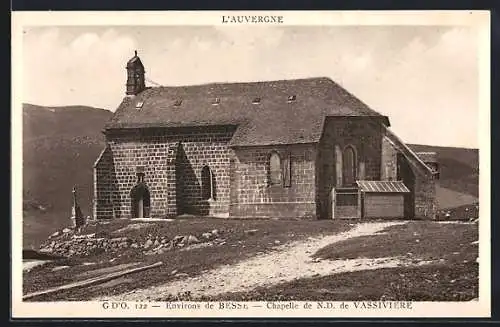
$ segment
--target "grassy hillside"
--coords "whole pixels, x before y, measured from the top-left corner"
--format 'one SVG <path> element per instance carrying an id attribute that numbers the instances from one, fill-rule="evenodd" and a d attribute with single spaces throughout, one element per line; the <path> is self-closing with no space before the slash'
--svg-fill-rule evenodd
<path id="1" fill-rule="evenodd" d="M 455 191 L 451 189 L 443 187 L 438 185 L 436 189 L 436 195 L 438 200 L 438 204 L 439 208 L 444 209 L 457 208 L 466 205 L 470 205 L 474 204 L 478 202 L 478 198 L 470 194 Z"/>
<path id="2" fill-rule="evenodd" d="M 68 224 L 71 210 L 71 193 L 73 185 L 77 185 L 80 203 L 84 215 L 91 215 L 92 181 L 92 166 L 104 145 L 104 137 L 101 132 L 105 123 L 113 115 L 110 111 L 90 107 L 78 106 L 57 107 L 51 108 L 25 104 L 23 110 L 23 199 L 25 246 L 42 238 L 55 229 Z"/>
<path id="3" fill-rule="evenodd" d="M 415 151 L 432 151 L 437 153 L 440 169 L 440 186 L 454 191 L 467 194 L 472 195 L 477 197 L 479 192 L 479 153 L 478 149 L 471 149 L 422 145 L 408 145 Z"/>
<path id="4" fill-rule="evenodd" d="M 73 185 L 77 185 L 80 204 L 84 215 L 91 215 L 92 184 L 93 174 L 92 167 L 104 145 L 104 137 L 101 131 L 105 123 L 113 114 L 109 111 L 85 106 L 47 107 L 25 104 L 23 110 L 23 203 L 24 247 L 36 246 L 52 232 L 70 223 L 69 218 L 71 210 L 71 192 Z M 445 207 L 459 206 L 474 200 L 478 193 L 478 151 L 474 149 L 450 148 L 419 145 L 410 145 L 417 151 L 436 151 L 441 165 L 441 178 L 438 193 L 443 199 Z"/>

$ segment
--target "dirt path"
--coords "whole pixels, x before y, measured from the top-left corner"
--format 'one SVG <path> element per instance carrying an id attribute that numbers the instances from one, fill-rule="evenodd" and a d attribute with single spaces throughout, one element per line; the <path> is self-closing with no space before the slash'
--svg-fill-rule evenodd
<path id="1" fill-rule="evenodd" d="M 352 271 L 395 267 L 403 264 L 399 258 L 385 258 L 371 259 L 363 258 L 351 260 L 312 260 L 311 255 L 321 248 L 333 243 L 352 238 L 375 234 L 391 226 L 403 224 L 407 222 L 377 222 L 359 224 L 347 232 L 316 238 L 312 238 L 282 246 L 282 248 L 272 253 L 260 255 L 238 263 L 220 267 L 200 276 L 183 279 L 144 289 L 139 289 L 112 297 L 118 300 L 155 300 L 169 294 L 174 295 L 189 291 L 194 298 L 203 295 L 215 295 L 230 292 L 237 292 L 250 290 L 258 286 L 273 284 L 290 281 L 297 278 L 317 277 Z"/>
<path id="2" fill-rule="evenodd" d="M 27 260 L 23 261 L 23 271 L 27 272 L 34 268 L 34 267 L 43 265 L 49 262 L 51 262 L 47 260 Z"/>

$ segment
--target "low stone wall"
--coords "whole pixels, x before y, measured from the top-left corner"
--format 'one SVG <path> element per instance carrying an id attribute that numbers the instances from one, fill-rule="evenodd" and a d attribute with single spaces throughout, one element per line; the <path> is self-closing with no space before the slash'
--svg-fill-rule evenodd
<path id="1" fill-rule="evenodd" d="M 166 238 L 158 235 L 155 236 L 151 235 L 143 239 L 135 239 L 127 237 L 112 237 L 108 235 L 88 234 L 77 234 L 74 229 L 65 228 L 64 230 L 56 232 L 43 243 L 40 247 L 40 252 L 47 253 L 64 257 L 84 257 L 102 254 L 103 253 L 123 253 L 124 250 L 134 250 L 142 252 L 146 255 L 157 254 L 177 248 L 184 248 L 188 246 L 210 242 L 225 242 L 220 237 L 220 232 L 217 230 L 208 231 L 198 235 L 177 235 L 171 239 Z"/>

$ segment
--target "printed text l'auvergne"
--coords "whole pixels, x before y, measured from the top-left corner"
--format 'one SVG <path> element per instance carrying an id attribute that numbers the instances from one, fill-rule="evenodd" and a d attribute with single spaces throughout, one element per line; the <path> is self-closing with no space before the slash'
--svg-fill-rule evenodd
<path id="1" fill-rule="evenodd" d="M 247 23 L 252 24 L 257 24 L 261 23 L 268 24 L 283 24 L 283 16 L 263 15 L 222 15 L 222 24 L 243 24 Z"/>

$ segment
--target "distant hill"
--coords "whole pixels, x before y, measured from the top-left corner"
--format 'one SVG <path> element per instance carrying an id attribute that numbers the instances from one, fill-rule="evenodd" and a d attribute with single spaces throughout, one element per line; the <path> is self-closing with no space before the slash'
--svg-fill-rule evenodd
<path id="1" fill-rule="evenodd" d="M 104 137 L 101 132 L 106 121 L 113 115 L 111 111 L 83 106 L 45 107 L 28 104 L 23 104 L 23 203 L 25 244 L 31 240 L 47 237 L 47 233 L 68 224 L 71 211 L 71 193 L 73 185 L 77 185 L 78 191 L 78 197 L 84 215 L 91 215 L 92 183 L 93 175 L 92 166 L 104 146 Z"/>
<path id="2" fill-rule="evenodd" d="M 471 195 L 478 197 L 479 189 L 479 153 L 478 149 L 472 149 L 448 147 L 431 146 L 425 145 L 408 145 L 415 151 L 432 151 L 437 153 L 437 155 L 440 167 L 440 186 L 454 191 Z"/>
<path id="3" fill-rule="evenodd" d="M 101 132 L 106 121 L 112 117 L 112 111 L 84 106 L 48 107 L 25 104 L 23 108 L 23 232 L 25 248 L 37 247 L 40 242 L 57 229 L 68 225 L 71 211 L 71 193 L 73 185 L 78 186 L 78 198 L 84 215 L 91 215 L 93 187 L 93 164 L 104 146 L 104 137 Z M 442 198 L 445 206 L 457 206 L 475 201 L 478 193 L 478 150 L 420 145 L 409 145 L 416 151 L 436 151 L 441 165 L 441 176 L 438 196 Z"/>

